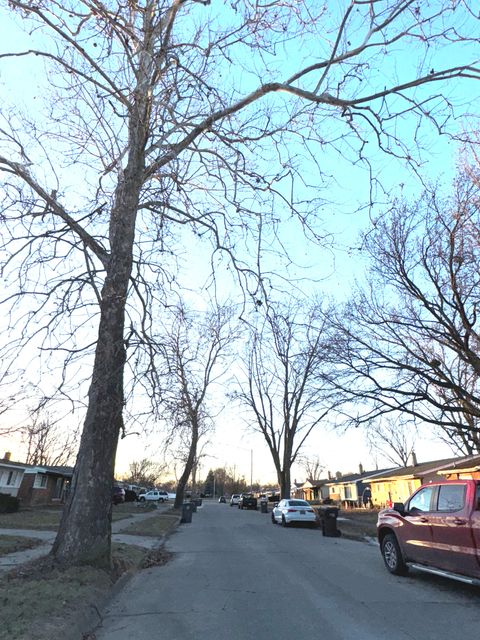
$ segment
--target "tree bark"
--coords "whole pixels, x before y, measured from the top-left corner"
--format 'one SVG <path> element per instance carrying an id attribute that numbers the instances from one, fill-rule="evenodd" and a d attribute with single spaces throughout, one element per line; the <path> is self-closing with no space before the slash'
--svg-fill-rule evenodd
<path id="1" fill-rule="evenodd" d="M 197 449 L 199 436 L 199 430 L 197 420 L 192 420 L 192 437 L 190 445 L 188 457 L 185 466 L 184 470 L 180 478 L 177 486 L 175 502 L 174 503 L 174 508 L 181 508 L 183 504 L 186 486 L 194 465 L 197 453 Z"/>
<path id="2" fill-rule="evenodd" d="M 88 396 L 88 408 L 69 496 L 51 553 L 57 561 L 63 564 L 92 564 L 109 568 L 111 560 L 111 526 L 112 490 L 116 449 L 119 435 L 123 425 L 123 376 L 126 353 L 124 337 L 125 308 L 129 281 L 132 269 L 132 260 L 136 218 L 140 192 L 144 175 L 144 164 L 145 126 L 138 117 L 132 119 L 130 134 L 130 153 L 124 175 L 120 177 L 111 216 L 110 231 L 110 258 L 101 295 L 99 327 L 92 378 Z"/>

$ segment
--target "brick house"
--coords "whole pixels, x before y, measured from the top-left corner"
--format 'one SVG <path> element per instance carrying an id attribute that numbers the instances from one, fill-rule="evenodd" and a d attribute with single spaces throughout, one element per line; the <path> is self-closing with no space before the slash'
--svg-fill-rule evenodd
<path id="1" fill-rule="evenodd" d="M 73 467 L 61 466 L 33 465 L 11 461 L 11 455 L 8 451 L 2 460 L 0 458 L 0 493 L 5 493 L 19 498 L 23 506 L 47 505 L 63 503 L 68 492 L 73 472 Z"/>
<path id="2" fill-rule="evenodd" d="M 49 505 L 63 503 L 68 492 L 73 472 L 73 467 L 46 466 L 47 465 L 38 466 L 28 465 L 25 471 L 17 496 L 21 501 L 22 505 Z"/>

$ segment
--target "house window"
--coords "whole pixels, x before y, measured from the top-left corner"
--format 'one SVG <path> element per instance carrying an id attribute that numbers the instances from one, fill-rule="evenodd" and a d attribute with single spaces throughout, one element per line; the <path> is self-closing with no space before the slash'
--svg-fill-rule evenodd
<path id="1" fill-rule="evenodd" d="M 20 475 L 20 473 L 16 471 L 11 471 L 7 472 L 6 486 L 11 486 L 13 487 L 18 486 L 18 482 Z"/>
<path id="2" fill-rule="evenodd" d="M 46 488 L 47 486 L 47 476 L 44 474 L 36 474 L 35 480 L 34 483 L 34 488 Z"/>

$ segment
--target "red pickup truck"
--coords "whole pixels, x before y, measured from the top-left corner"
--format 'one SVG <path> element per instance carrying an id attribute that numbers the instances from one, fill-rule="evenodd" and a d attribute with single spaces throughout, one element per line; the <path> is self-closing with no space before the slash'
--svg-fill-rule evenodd
<path id="1" fill-rule="evenodd" d="M 434 482 L 419 488 L 405 503 L 394 503 L 393 508 L 385 509 L 379 512 L 377 524 L 377 531 L 381 552 L 387 569 L 393 574 L 404 575 L 410 566 L 433 573 L 480 585 L 480 481 L 468 479 Z"/>

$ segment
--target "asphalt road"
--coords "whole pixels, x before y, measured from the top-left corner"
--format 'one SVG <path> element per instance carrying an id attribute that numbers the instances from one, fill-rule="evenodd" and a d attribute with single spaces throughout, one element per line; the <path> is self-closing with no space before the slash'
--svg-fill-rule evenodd
<path id="1" fill-rule="evenodd" d="M 336 538 L 324 538 L 319 531 L 302 528 L 286 528 L 271 523 L 270 514 L 238 510 L 228 505 L 204 502 L 204 506 L 193 515 L 193 523 L 181 525 L 166 546 L 175 555 L 167 565 L 146 570 L 136 575 L 102 613 L 102 625 L 95 630 L 97 640 L 278 640 L 301 640 L 313 638 L 324 640 L 433 640 L 478 640 L 480 625 L 480 589 L 417 572 L 405 578 L 393 577 L 385 570 L 377 546 Z"/>

